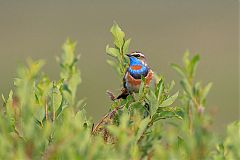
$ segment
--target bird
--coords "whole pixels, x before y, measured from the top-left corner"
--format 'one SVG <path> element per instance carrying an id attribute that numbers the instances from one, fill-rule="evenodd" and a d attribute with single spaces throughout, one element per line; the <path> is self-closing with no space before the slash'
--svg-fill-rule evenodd
<path id="1" fill-rule="evenodd" d="M 141 77 L 143 76 L 144 77 L 146 81 L 145 85 L 148 87 L 152 81 L 154 72 L 151 69 L 147 64 L 146 59 L 143 53 L 139 52 L 140 51 L 136 51 L 129 54 L 125 54 L 127 55 L 130 61 L 129 65 L 127 68 L 123 78 L 123 87 L 122 92 L 118 97 L 117 95 L 116 99 L 126 99 L 129 94 L 135 93 L 139 92 L 139 89 L 142 81 Z"/>

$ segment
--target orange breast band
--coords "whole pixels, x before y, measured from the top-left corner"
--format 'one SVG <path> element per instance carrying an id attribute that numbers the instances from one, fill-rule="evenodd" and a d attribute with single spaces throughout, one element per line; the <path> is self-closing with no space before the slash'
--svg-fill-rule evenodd
<path id="1" fill-rule="evenodd" d="M 130 69 L 135 70 L 139 70 L 143 67 L 139 65 L 135 65 L 130 67 L 132 68 Z"/>

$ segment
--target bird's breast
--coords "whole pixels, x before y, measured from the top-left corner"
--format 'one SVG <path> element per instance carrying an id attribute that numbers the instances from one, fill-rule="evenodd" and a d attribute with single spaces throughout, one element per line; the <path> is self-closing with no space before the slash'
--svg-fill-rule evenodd
<path id="1" fill-rule="evenodd" d="M 127 71 L 124 78 L 126 82 L 125 85 L 126 89 L 130 92 L 138 92 L 139 88 L 141 84 L 141 77 L 138 79 L 132 76 L 130 72 L 128 71 Z M 153 75 L 153 74 L 152 70 L 148 69 L 150 70 L 148 71 L 146 76 L 144 76 L 146 80 L 146 86 L 150 86 L 149 85 L 152 79 Z"/>
<path id="2" fill-rule="evenodd" d="M 142 76 L 146 77 L 148 73 L 149 69 L 150 68 L 143 65 L 132 65 L 134 66 L 130 66 L 128 69 L 129 74 L 130 73 L 133 78 L 137 79 L 141 79 L 141 75 Z"/>

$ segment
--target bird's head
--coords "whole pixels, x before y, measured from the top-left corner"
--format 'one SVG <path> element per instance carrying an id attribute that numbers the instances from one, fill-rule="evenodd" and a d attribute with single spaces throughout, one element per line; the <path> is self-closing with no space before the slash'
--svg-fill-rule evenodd
<path id="1" fill-rule="evenodd" d="M 133 52 L 129 54 L 126 55 L 129 57 L 130 61 L 130 66 L 135 65 L 143 65 L 147 66 L 146 59 L 144 55 L 145 54 L 143 54 L 140 52 Z"/>

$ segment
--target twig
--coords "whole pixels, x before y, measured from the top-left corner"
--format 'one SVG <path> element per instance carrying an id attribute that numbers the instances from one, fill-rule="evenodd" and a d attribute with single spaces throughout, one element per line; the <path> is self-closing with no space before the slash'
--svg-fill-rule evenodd
<path id="1" fill-rule="evenodd" d="M 46 123 L 48 120 L 48 106 L 47 101 L 46 99 L 45 106 L 45 111 Z"/>
<path id="2" fill-rule="evenodd" d="M 54 102 L 54 98 L 53 93 L 54 95 L 54 90 L 55 84 L 53 80 L 53 84 L 51 85 L 53 85 L 52 94 L 52 121 L 55 121 L 55 109 Z"/>
<path id="3" fill-rule="evenodd" d="M 192 113 L 193 115 L 192 108 L 192 107 L 189 103 L 187 109 L 189 121 L 189 130 L 191 135 L 192 135 L 193 129 L 193 117 Z"/>
<path id="4" fill-rule="evenodd" d="M 92 135 L 93 133 L 94 135 L 99 128 L 105 121 L 107 118 L 111 119 L 115 116 L 116 112 L 124 107 L 124 105 L 120 106 L 119 106 L 115 108 L 113 108 L 115 109 L 111 111 L 104 116 L 103 115 L 103 119 L 102 117 L 101 120 L 97 123 L 95 127 L 93 127 L 92 131 Z"/>
<path id="5" fill-rule="evenodd" d="M 106 92 L 108 96 L 109 96 L 112 101 L 113 101 L 117 98 L 116 97 L 111 91 L 107 90 Z"/>

